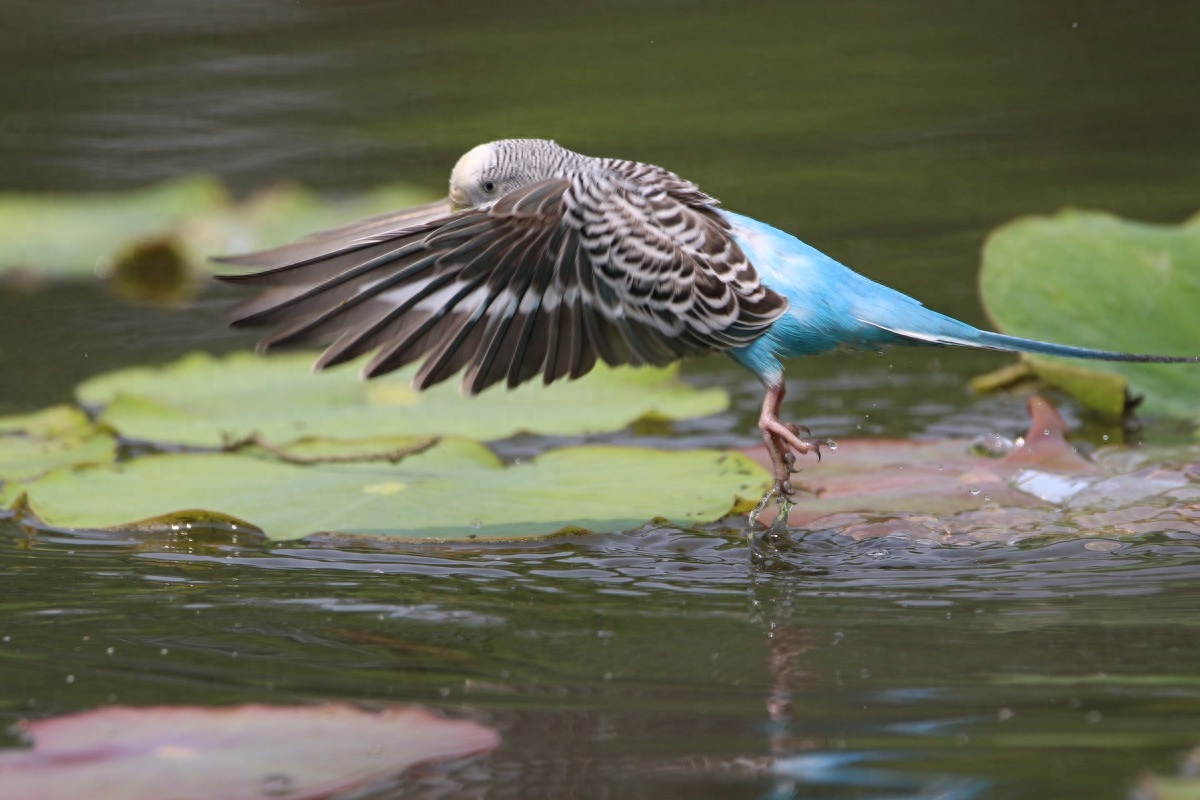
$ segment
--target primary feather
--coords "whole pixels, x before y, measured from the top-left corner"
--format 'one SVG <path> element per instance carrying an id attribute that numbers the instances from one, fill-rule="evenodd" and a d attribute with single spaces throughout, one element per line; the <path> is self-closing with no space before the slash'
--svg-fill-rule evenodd
<path id="1" fill-rule="evenodd" d="M 584 374 L 600 359 L 610 364 L 665 364 L 691 354 L 746 345 L 762 334 L 787 306 L 784 298 L 762 286 L 714 201 L 690 183 L 660 168 L 628 161 L 588 158 L 540 140 L 510 140 L 474 149 L 458 162 L 451 185 L 451 200 L 337 230 L 285 247 L 226 260 L 230 263 L 268 266 L 267 270 L 222 279 L 262 287 L 264 291 L 233 308 L 234 325 L 280 325 L 262 344 L 263 349 L 299 343 L 332 343 L 318 362 L 321 368 L 376 350 L 363 372 L 369 378 L 426 357 L 415 383 L 422 388 L 447 378 L 464 368 L 463 389 L 473 394 L 502 379 L 512 387 L 541 373 L 545 382 Z M 471 204 L 453 211 L 453 201 Z"/>

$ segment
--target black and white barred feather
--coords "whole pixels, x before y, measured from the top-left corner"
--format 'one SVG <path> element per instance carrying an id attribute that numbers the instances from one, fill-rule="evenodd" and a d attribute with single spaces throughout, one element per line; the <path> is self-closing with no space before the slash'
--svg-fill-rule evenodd
<path id="1" fill-rule="evenodd" d="M 233 325 L 277 325 L 259 345 L 262 350 L 292 344 L 330 343 L 315 365 L 321 369 L 376 350 L 363 371 L 365 378 L 385 373 L 424 358 L 413 384 L 422 389 L 464 370 L 463 389 L 472 394 L 502 380 L 511 388 L 540 374 L 545 383 L 587 373 L 599 359 L 609 364 L 665 364 L 685 356 L 746 345 L 762 334 L 786 307 L 785 299 L 763 286 L 712 199 L 693 184 L 659 167 L 627 161 L 585 157 L 545 140 L 519 139 L 482 144 L 461 158 L 451 178 L 451 199 L 334 229 L 276 249 L 229 258 L 225 262 L 267 268 L 250 274 L 221 276 L 225 281 L 262 287 L 262 292 L 233 308 Z"/>

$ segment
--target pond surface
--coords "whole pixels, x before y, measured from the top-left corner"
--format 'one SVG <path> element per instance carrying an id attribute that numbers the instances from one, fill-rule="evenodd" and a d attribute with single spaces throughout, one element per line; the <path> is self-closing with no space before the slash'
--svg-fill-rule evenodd
<path id="1" fill-rule="evenodd" d="M 1200 544 L 1171 533 L 956 548 L 900 539 L 853 542 L 827 531 L 802 531 L 751 545 L 739 520 L 694 532 L 655 525 L 623 534 L 494 545 L 368 547 L 331 540 L 274 545 L 225 537 L 156 539 L 27 531 L 0 520 L 0 716 L 4 722 L 115 703 L 416 702 L 498 727 L 505 741 L 491 756 L 421 777 L 392 795 L 425 797 L 1068 798 L 1127 797 L 1144 774 L 1174 775 L 1200 738 Z M 979 248 L 988 231 L 1016 216 L 1077 206 L 1169 223 L 1195 213 L 1200 182 L 1200 12 L 1188 4 L 872 2 L 761 3 L 748 10 L 665 2 L 399 4 L 265 0 L 202 4 L 140 0 L 44 4 L 17 0 L 0 12 L 0 81 L 0 189 L 73 191 L 126 188 L 192 172 L 215 172 L 239 192 L 291 179 L 337 194 L 399 180 L 440 190 L 456 156 L 478 141 L 512 135 L 548 136 L 583 152 L 655 161 L 694 179 L 733 208 L 793 231 L 856 268 L 971 322 L 984 323 L 974 290 Z M 253 341 L 224 329 L 220 312 L 231 296 L 213 291 L 182 312 L 128 306 L 93 285 L 0 291 L 0 414 L 62 403 L 82 378 L 118 366 L 166 361 L 194 348 L 224 353 Z M 965 380 L 1006 361 L 988 353 L 910 350 L 814 358 L 791 365 L 787 413 L 822 437 L 1017 434 L 1023 429 L 1023 398 L 970 396 Z M 731 391 L 731 411 L 649 436 L 629 431 L 607 439 L 679 447 L 753 445 L 758 387 L 732 363 L 715 357 L 687 365 L 687 379 Z M 1057 398 L 1079 441 L 1187 442 L 1191 432 L 1163 419 L 1124 432 Z M 505 459 L 535 454 L 556 443 L 523 436 L 498 447 Z"/>

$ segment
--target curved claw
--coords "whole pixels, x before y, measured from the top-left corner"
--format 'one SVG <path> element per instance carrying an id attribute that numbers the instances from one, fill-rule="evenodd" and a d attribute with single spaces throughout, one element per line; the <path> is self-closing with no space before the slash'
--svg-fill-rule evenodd
<path id="1" fill-rule="evenodd" d="M 759 427 L 774 470 L 777 489 L 782 497 L 791 498 L 795 490 L 789 478 L 801 470 L 796 465 L 798 455 L 805 455 L 812 451 L 821 460 L 821 443 L 807 438 L 812 434 L 807 427 L 781 421 L 778 416 L 778 411 L 784 395 L 784 386 L 780 383 L 769 387 L 765 396 L 759 421 Z"/>
<path id="2" fill-rule="evenodd" d="M 789 422 L 787 423 L 782 423 L 788 430 L 798 437 L 802 436 L 806 438 L 811 436 L 811 431 L 809 427 L 804 425 Z"/>

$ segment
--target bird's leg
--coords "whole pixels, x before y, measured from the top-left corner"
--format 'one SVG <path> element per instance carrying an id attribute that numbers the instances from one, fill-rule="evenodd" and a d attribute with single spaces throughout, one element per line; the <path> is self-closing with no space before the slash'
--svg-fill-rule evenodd
<path id="1" fill-rule="evenodd" d="M 776 480 L 776 486 L 782 498 L 790 498 L 794 491 L 790 479 L 791 475 L 799 470 L 795 468 L 796 457 L 813 451 L 820 459 L 820 448 L 818 443 L 809 441 L 801 436 L 801 431 L 808 436 L 809 431 L 794 424 L 784 422 L 779 419 L 778 412 L 785 394 L 785 384 L 781 381 L 768 386 L 763 402 L 758 426 L 762 434 L 765 445 L 772 462 Z"/>

